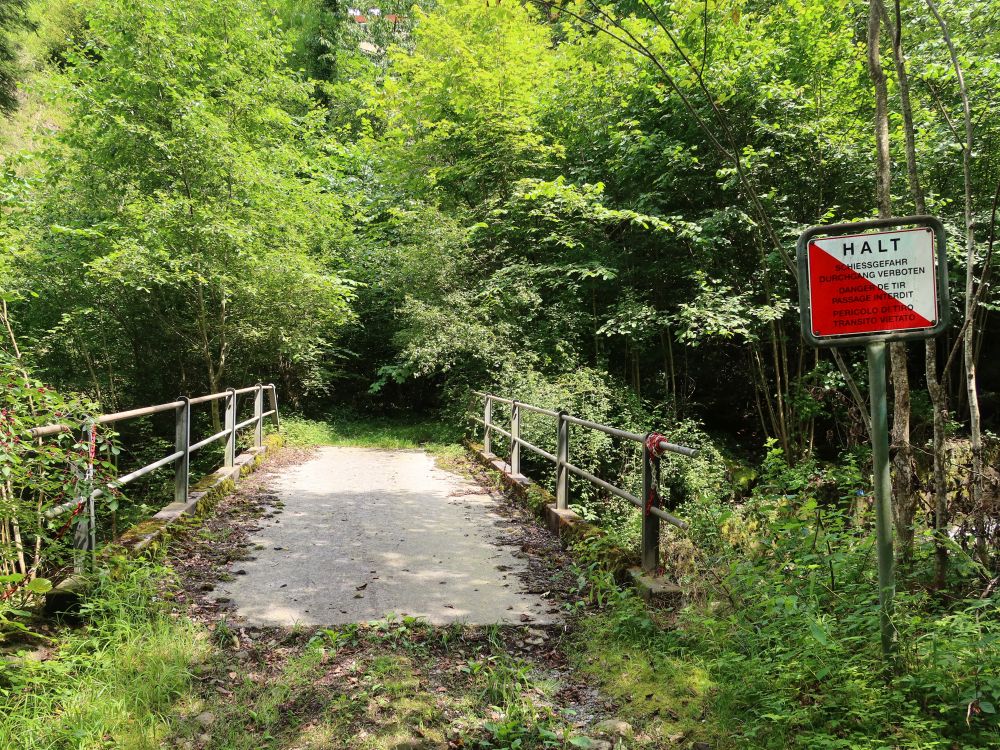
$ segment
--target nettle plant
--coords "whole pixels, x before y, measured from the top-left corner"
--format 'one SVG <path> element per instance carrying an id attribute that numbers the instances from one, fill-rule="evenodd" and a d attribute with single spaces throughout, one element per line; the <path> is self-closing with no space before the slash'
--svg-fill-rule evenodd
<path id="1" fill-rule="evenodd" d="M 73 527 L 86 513 L 85 503 L 49 520 L 45 511 L 86 495 L 99 485 L 106 490 L 114 475 L 114 467 L 110 459 L 119 452 L 111 433 L 95 424 L 96 405 L 79 396 L 62 394 L 34 379 L 18 365 L 0 362 L 0 613 L 6 608 L 22 606 L 33 596 L 45 593 L 52 585 L 46 577 L 66 565 L 71 555 Z M 67 425 L 68 431 L 40 439 L 32 438 L 31 429 L 55 423 Z"/>

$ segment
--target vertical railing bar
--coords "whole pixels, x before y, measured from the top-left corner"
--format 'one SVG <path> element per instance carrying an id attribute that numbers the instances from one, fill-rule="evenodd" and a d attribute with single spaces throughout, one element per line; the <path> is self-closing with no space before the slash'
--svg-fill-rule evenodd
<path id="1" fill-rule="evenodd" d="M 647 440 L 642 443 L 642 494 L 641 499 L 644 504 L 642 520 L 642 536 L 641 561 L 643 570 L 654 575 L 659 565 L 660 519 L 651 512 L 652 507 L 658 507 L 658 497 L 656 489 L 653 485 L 653 460 L 648 447 L 648 435 Z"/>
<path id="2" fill-rule="evenodd" d="M 566 465 L 569 461 L 569 423 L 565 418 L 566 412 L 561 410 L 558 414 L 557 425 L 557 439 L 556 490 L 556 498 L 557 510 L 568 510 L 569 486 L 569 473 Z"/>
<path id="3" fill-rule="evenodd" d="M 520 438 L 520 411 L 518 402 L 515 399 L 511 404 L 511 416 L 510 431 L 511 435 L 510 462 L 512 475 L 517 476 L 521 476 L 521 447 L 518 441 Z"/>
<path id="4" fill-rule="evenodd" d="M 256 386 L 254 406 L 254 415 L 256 419 L 254 437 L 254 443 L 255 447 L 261 447 L 263 440 L 263 385 L 259 383 Z"/>
<path id="5" fill-rule="evenodd" d="M 85 570 L 86 553 L 89 545 L 91 520 L 89 512 L 81 514 L 74 528 L 73 550 L 73 566 L 75 574 L 82 574 Z M 78 503 L 88 502 L 85 497 L 75 497 Z M 77 486 L 85 486 L 82 482 Z"/>
<path id="6" fill-rule="evenodd" d="M 88 495 L 87 499 L 89 518 L 89 544 L 91 571 L 96 570 L 97 560 L 97 555 L 96 550 L 97 546 L 96 525 L 96 520 L 95 497 L 88 483 Z"/>
<path id="7" fill-rule="evenodd" d="M 488 393 L 485 397 L 484 414 L 484 450 L 486 454 L 492 454 L 492 398 Z"/>
<path id="8" fill-rule="evenodd" d="M 224 468 L 233 468 L 235 464 L 236 426 L 236 409 L 238 397 L 234 388 L 230 388 L 227 392 L 225 404 L 225 427 L 227 434 L 225 446 L 224 463 Z"/>
<path id="9" fill-rule="evenodd" d="M 190 482 L 190 433 L 191 411 L 190 398 L 181 396 L 178 400 L 183 402 L 182 406 L 175 408 L 175 452 L 183 452 L 175 464 L 175 478 L 174 501 L 184 504 L 187 500 Z"/>
<path id="10" fill-rule="evenodd" d="M 280 431 L 280 422 L 278 412 L 278 406 L 276 388 L 276 386 L 272 383 L 267 386 L 269 390 L 269 398 L 270 408 L 273 412 L 272 419 L 275 429 Z"/>

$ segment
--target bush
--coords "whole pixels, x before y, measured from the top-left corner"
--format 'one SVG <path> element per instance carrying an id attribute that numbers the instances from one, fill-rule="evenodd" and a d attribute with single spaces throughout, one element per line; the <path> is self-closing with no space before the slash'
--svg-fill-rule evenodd
<path id="1" fill-rule="evenodd" d="M 644 435 L 654 430 L 665 434 L 670 441 L 699 449 L 699 455 L 693 459 L 669 453 L 662 459 L 660 469 L 660 492 L 666 507 L 675 508 L 700 500 L 717 499 L 725 490 L 725 463 L 720 453 L 695 420 L 670 418 L 664 411 L 649 408 L 633 392 L 605 373 L 585 367 L 552 378 L 530 368 L 507 371 L 493 392 L 533 405 L 557 411 L 562 409 L 576 417 Z M 618 439 L 599 431 L 570 425 L 570 461 L 575 465 L 638 496 L 642 495 L 641 445 L 631 441 Z M 641 516 L 632 505 L 581 479 L 571 478 L 571 507 L 587 519 L 599 524 L 618 538 L 621 544 L 637 545 Z M 548 416 L 521 411 L 521 434 L 523 439 L 551 453 L 556 451 L 556 421 Z M 551 491 L 554 487 L 554 471 L 552 463 L 522 448 L 523 471 Z M 494 422 L 502 426 L 509 422 L 510 406 L 493 404 Z M 509 440 L 494 434 L 494 451 L 500 455 L 509 453 Z"/>
<path id="2" fill-rule="evenodd" d="M 95 425 L 96 405 L 79 396 L 63 395 L 39 381 L 14 363 L 0 361 L 0 575 L 6 578 L 3 584 L 17 584 L 66 564 L 72 535 L 69 513 L 50 521 L 45 516 L 45 512 L 63 503 L 88 494 L 90 490 L 111 480 L 114 470 L 111 460 L 118 452 L 111 433 Z M 60 433 L 40 441 L 32 438 L 31 429 L 53 423 L 80 426 L 71 432 Z M 93 429 L 95 454 L 92 461 L 90 454 L 91 425 Z"/>
<path id="3" fill-rule="evenodd" d="M 1000 630 L 996 599 L 959 602 L 945 609 L 921 589 L 897 593 L 895 620 L 900 654 L 895 672 L 886 669 L 879 644 L 879 611 L 873 537 L 867 527 L 842 510 L 825 507 L 811 496 L 760 495 L 739 509 L 718 511 L 713 560 L 704 553 L 700 568 L 714 570 L 707 599 L 685 609 L 677 632 L 664 637 L 672 652 L 704 659 L 720 690 L 716 703 L 741 716 L 735 734 L 754 747 L 853 748 L 988 747 L 1000 737 L 996 709 L 1000 695 Z"/>

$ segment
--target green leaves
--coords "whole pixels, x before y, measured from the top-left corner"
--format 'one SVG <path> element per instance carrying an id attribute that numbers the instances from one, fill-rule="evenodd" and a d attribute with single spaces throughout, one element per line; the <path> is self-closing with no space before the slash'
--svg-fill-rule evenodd
<path id="1" fill-rule="evenodd" d="M 48 579 L 42 578 L 35 578 L 28 583 L 22 588 L 29 593 L 39 595 L 43 595 L 52 590 L 53 586 L 52 582 Z"/>

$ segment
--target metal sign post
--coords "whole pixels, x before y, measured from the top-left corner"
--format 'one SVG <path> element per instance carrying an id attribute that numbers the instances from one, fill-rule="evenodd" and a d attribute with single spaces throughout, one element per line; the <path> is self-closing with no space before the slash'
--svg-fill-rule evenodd
<path id="1" fill-rule="evenodd" d="M 868 362 L 876 525 L 881 641 L 884 655 L 890 656 L 895 649 L 895 631 L 892 621 L 895 590 L 888 415 L 886 391 L 886 342 L 930 338 L 948 328 L 949 310 L 944 228 L 940 221 L 929 215 L 812 227 L 800 236 L 797 246 L 802 334 L 807 342 L 820 348 L 866 344 Z"/>

